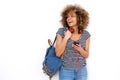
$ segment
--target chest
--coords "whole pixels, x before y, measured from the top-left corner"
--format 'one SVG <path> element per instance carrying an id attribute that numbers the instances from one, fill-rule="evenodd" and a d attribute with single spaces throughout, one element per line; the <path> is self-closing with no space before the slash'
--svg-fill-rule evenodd
<path id="1" fill-rule="evenodd" d="M 80 36 L 76 38 L 72 37 L 69 39 L 68 38 L 67 45 L 66 46 L 67 50 L 74 50 L 74 47 L 73 49 L 72 45 L 74 42 L 75 41 L 79 42 L 79 43 L 83 49 L 85 47 L 86 39 L 85 41 L 84 35 L 80 35 Z"/>
<path id="2" fill-rule="evenodd" d="M 82 34 L 72 34 L 70 38 L 71 40 L 76 41 L 80 39 L 81 35 Z"/>

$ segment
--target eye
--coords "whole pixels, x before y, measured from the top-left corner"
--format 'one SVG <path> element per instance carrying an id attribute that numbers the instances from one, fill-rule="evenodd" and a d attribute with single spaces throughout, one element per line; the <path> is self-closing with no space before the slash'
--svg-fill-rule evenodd
<path id="1" fill-rule="evenodd" d="M 76 17 L 76 15 L 71 15 L 71 17 Z"/>
<path id="2" fill-rule="evenodd" d="M 75 17 L 73 15 L 70 17 Z"/>
<path id="3" fill-rule="evenodd" d="M 67 15 L 63 17 L 66 19 L 69 17 Z"/>

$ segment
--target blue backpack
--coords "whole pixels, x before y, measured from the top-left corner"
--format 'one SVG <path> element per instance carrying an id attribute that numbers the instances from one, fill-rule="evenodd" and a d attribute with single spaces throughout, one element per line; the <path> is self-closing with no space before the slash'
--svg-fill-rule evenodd
<path id="1" fill-rule="evenodd" d="M 56 40 L 56 36 L 53 43 L 53 45 L 49 39 L 48 42 L 50 46 L 47 48 L 45 57 L 43 63 L 43 69 L 44 73 L 48 75 L 50 79 L 51 80 L 52 76 L 59 70 L 62 65 L 62 59 L 61 58 L 56 56 L 54 44 Z"/>

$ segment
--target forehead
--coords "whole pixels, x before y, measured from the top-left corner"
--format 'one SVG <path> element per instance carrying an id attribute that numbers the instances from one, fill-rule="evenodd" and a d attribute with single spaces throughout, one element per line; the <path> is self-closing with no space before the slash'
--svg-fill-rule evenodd
<path id="1" fill-rule="evenodd" d="M 70 13 L 69 11 L 67 15 L 75 15 L 77 14 L 73 11 L 70 11 Z"/>

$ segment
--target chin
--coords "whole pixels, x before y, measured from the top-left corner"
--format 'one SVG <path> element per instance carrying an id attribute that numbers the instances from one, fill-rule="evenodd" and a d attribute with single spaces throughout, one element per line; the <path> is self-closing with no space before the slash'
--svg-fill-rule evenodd
<path id="1" fill-rule="evenodd" d="M 68 26 L 72 27 L 74 25 L 71 24 Z"/>

